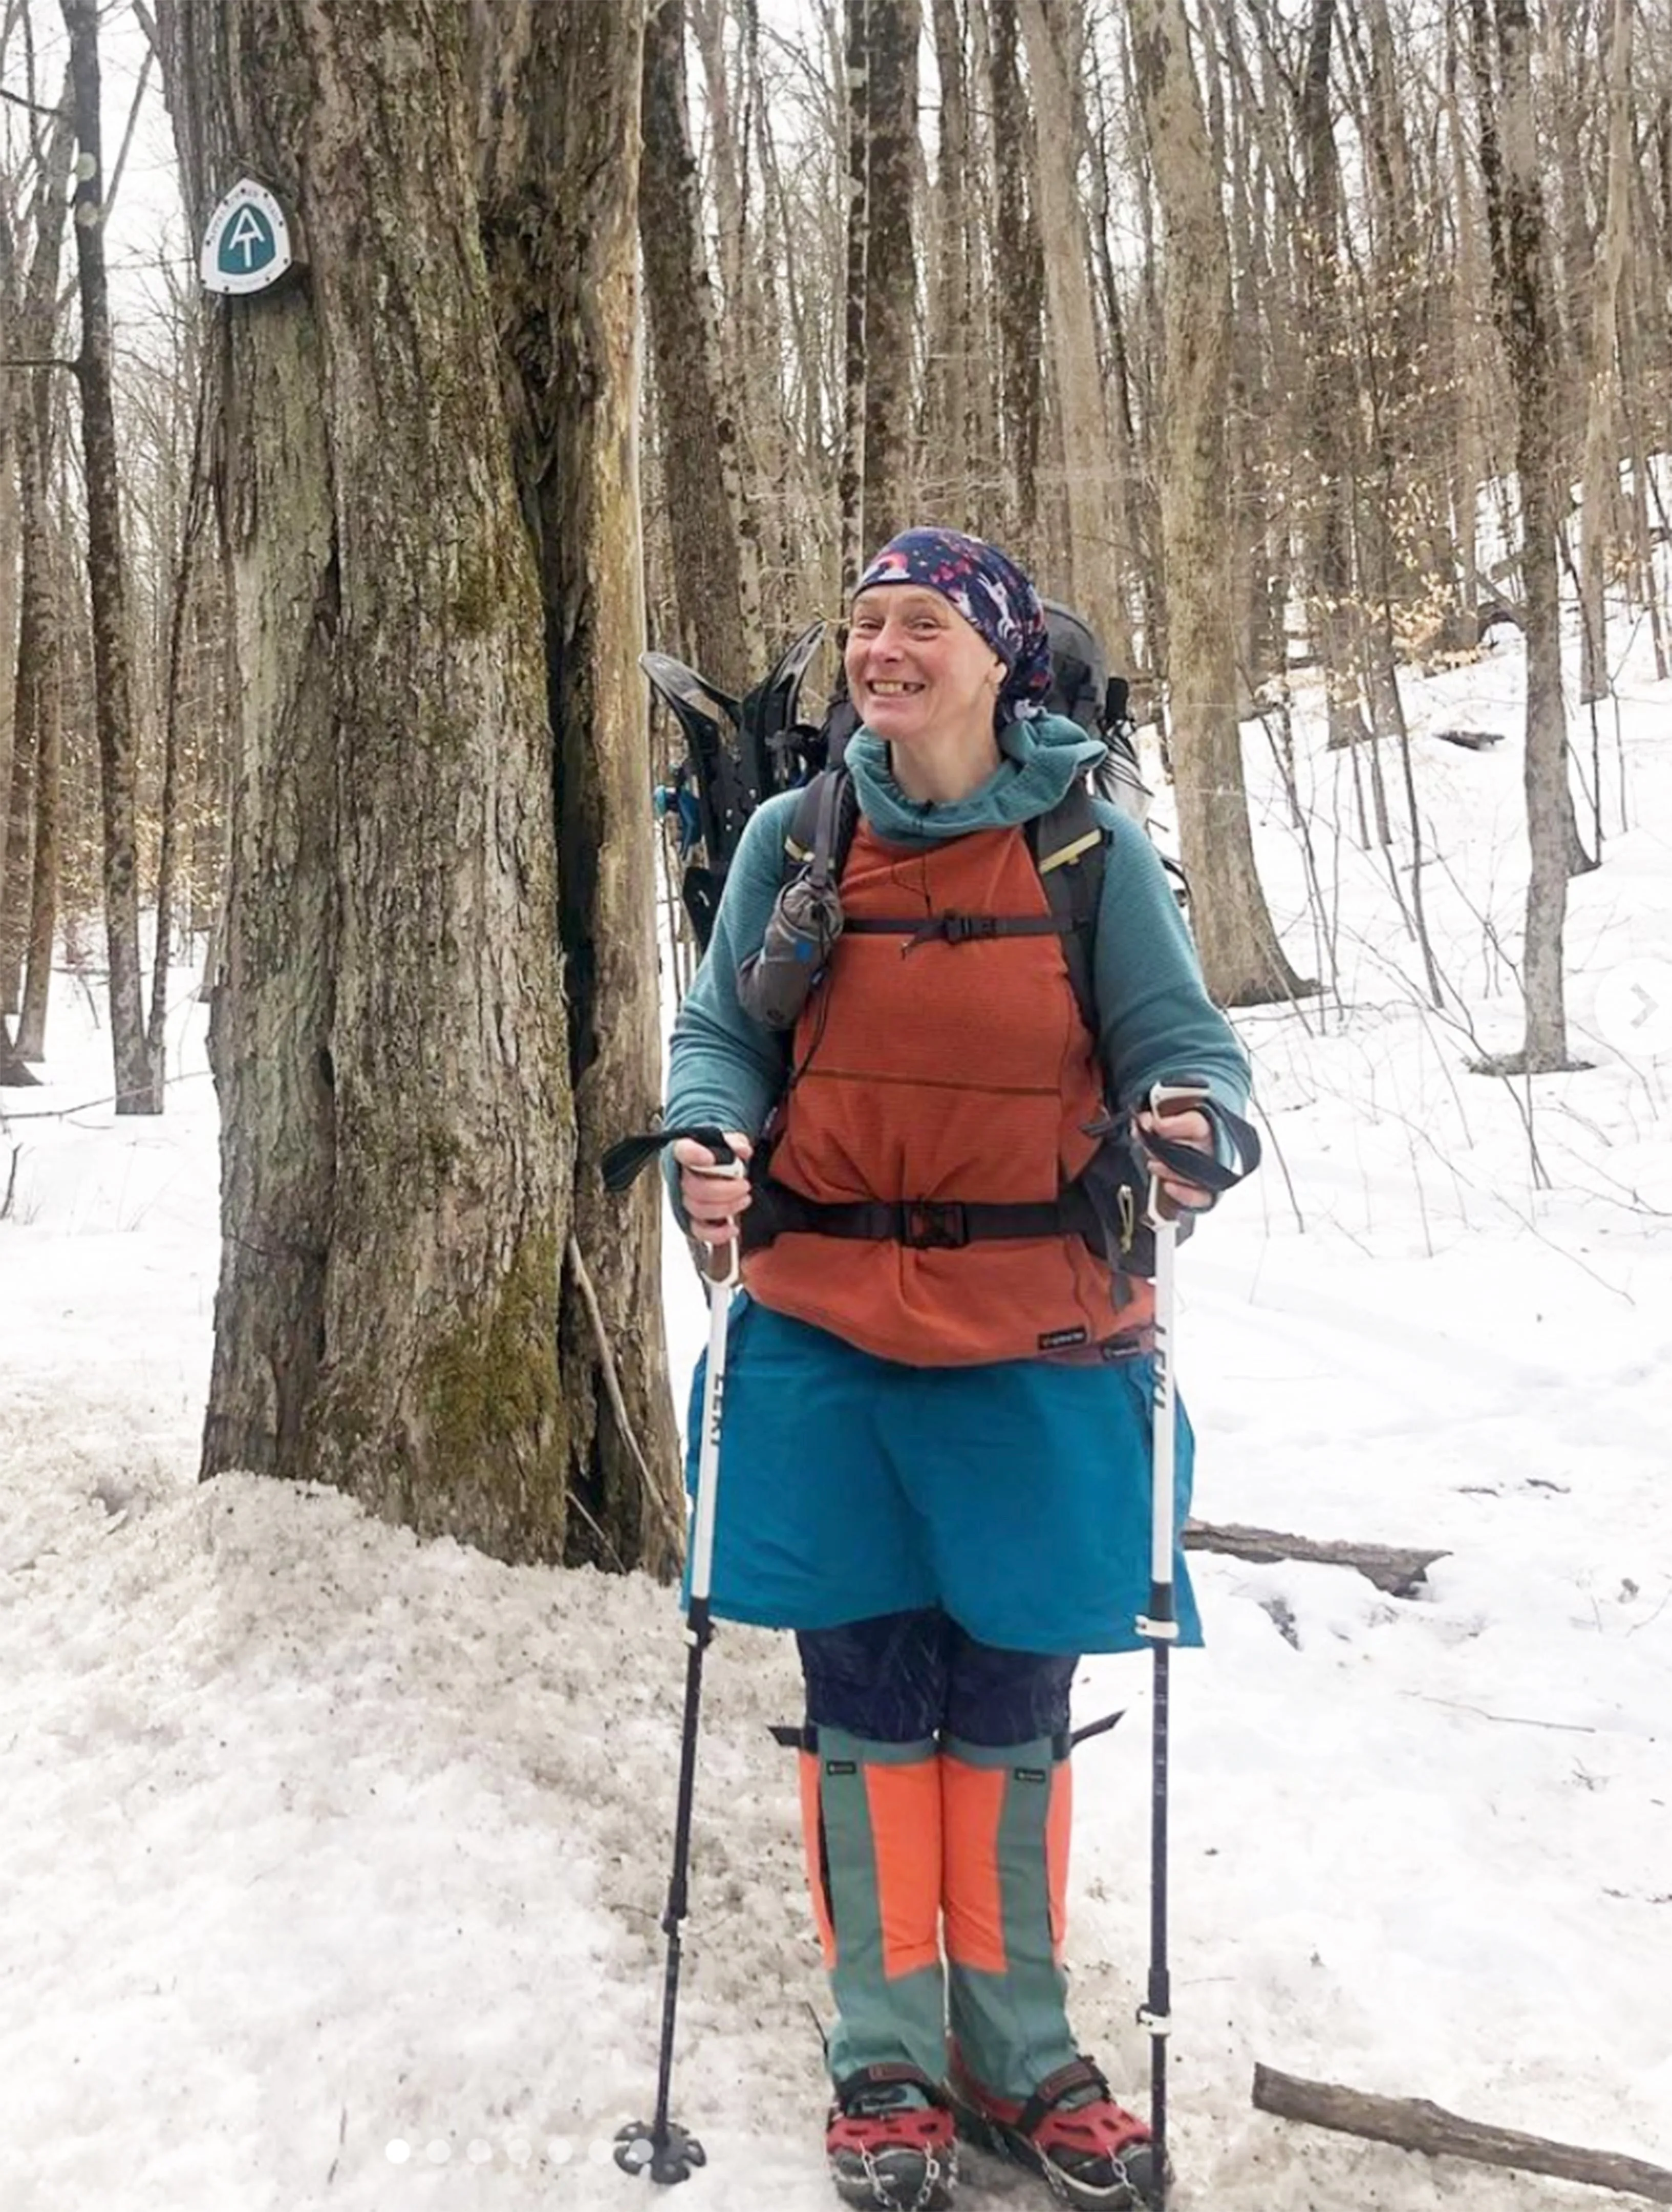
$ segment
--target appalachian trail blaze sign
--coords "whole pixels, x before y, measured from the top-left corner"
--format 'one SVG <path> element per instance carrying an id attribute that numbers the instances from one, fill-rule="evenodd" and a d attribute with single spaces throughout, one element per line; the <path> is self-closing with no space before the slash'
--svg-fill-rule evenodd
<path id="1" fill-rule="evenodd" d="M 251 179 L 239 181 L 217 204 L 206 226 L 200 259 L 200 279 L 206 290 L 231 295 L 247 295 L 264 290 L 277 282 L 292 265 L 294 256 L 289 224 L 274 193 Z"/>

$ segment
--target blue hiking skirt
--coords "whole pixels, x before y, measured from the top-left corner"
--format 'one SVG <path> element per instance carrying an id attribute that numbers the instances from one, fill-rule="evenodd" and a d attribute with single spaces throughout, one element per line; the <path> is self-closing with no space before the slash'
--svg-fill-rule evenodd
<path id="1" fill-rule="evenodd" d="M 1043 1653 L 1123 1651 L 1142 1646 L 1135 1623 L 1149 1602 L 1152 1362 L 1147 1358 L 1087 1367 L 1031 1360 L 930 1370 L 885 1360 L 737 1293 L 731 1318 L 719 1452 L 712 1605 L 716 1616 L 777 1628 L 811 1630 L 936 1605 L 979 1643 Z M 1176 1526 L 1188 1511 L 1195 1439 L 1181 1404 L 1178 1408 Z M 1200 1622 L 1182 1554 L 1175 1547 L 1174 1571 L 1181 1643 L 1201 1643 Z M 706 1354 L 693 1380 L 686 1480 L 694 1494 Z"/>

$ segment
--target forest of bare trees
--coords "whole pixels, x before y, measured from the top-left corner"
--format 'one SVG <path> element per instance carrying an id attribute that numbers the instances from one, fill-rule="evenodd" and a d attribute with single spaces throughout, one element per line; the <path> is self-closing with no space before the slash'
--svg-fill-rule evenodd
<path id="1" fill-rule="evenodd" d="M 330 1480 L 422 1530 L 451 1529 L 506 1556 L 668 1565 L 678 1547 L 652 1199 L 607 1208 L 597 1162 L 659 1095 L 652 737 L 636 654 L 652 641 L 741 690 L 810 619 L 836 615 L 860 552 L 912 519 L 994 538 L 1094 620 L 1161 741 L 1209 986 L 1233 1006 L 1306 994 L 1257 871 L 1243 746 L 1313 686 L 1361 800 L 1344 834 L 1391 847 L 1420 817 L 1400 680 L 1477 652 L 1487 623 L 1512 622 L 1526 641 L 1524 1020 L 1521 1073 L 1567 1064 L 1561 935 L 1569 878 L 1607 860 L 1589 721 L 1609 694 L 1611 616 L 1642 620 L 1668 674 L 1665 432 L 1672 402 L 1672 0 L 652 0 L 642 9 L 290 0 L 15 0 L 0 27 L 0 629 L 15 678 L 0 688 L 0 1085 L 21 1091 L 52 1069 L 52 979 L 100 995 L 118 1113 L 165 1112 L 170 965 L 203 975 L 223 1120 L 224 1256 L 203 1463 Z M 228 300 L 199 289 L 194 241 L 219 195 L 248 175 L 292 211 L 303 264 L 270 294 Z M 166 97 L 182 207 L 140 293 L 107 266 L 130 131 Z M 1561 643 L 1577 621 L 1582 659 L 1564 695 Z"/>

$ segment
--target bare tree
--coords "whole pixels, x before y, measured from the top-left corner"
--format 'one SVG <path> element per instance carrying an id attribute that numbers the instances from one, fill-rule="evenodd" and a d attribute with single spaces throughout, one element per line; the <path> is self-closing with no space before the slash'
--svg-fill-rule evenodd
<path id="1" fill-rule="evenodd" d="M 1035 119 L 1032 148 L 1044 261 L 1045 297 L 1064 463 L 1064 500 L 1068 525 L 1067 592 L 1102 636 L 1117 667 L 1132 666 L 1131 621 L 1124 594 L 1128 562 L 1124 455 L 1106 409 L 1093 295 L 1092 259 L 1076 174 L 1084 128 L 1075 90 L 1081 81 L 1083 28 L 1076 0 L 1019 0 L 1018 14 L 1027 58 Z M 1005 148 L 1003 158 L 1015 159 L 1015 149 Z"/>
<path id="2" fill-rule="evenodd" d="M 27 958 L 16 1042 L 18 1057 L 27 1063 L 44 1057 L 59 866 L 63 654 L 62 602 L 49 495 L 56 415 L 50 370 L 29 373 L 16 411 L 21 520 L 21 606 L 14 714 L 15 744 L 15 788 L 26 763 L 33 782 L 33 836 L 27 908 L 20 880 L 10 889 L 13 908 L 27 918 L 22 944 Z M 35 203 L 33 251 L 15 328 L 21 350 L 30 359 L 50 355 L 57 314 L 64 212 L 74 138 L 66 103 L 45 138 Z"/>
<path id="3" fill-rule="evenodd" d="M 1566 712 L 1562 685 L 1558 562 L 1560 434 L 1555 331 L 1552 321 L 1543 202 L 1531 76 L 1530 29 L 1525 0 L 1495 0 L 1495 40 L 1487 15 L 1487 0 L 1469 0 L 1481 167 L 1487 196 L 1496 316 L 1511 371 L 1516 408 L 1516 457 L 1527 661 L 1524 778 L 1530 852 L 1523 972 L 1527 1021 L 1522 1053 L 1509 1065 L 1530 1073 L 1567 1066 L 1563 950 L 1569 862 L 1578 843 L 1568 783 Z"/>
<path id="4" fill-rule="evenodd" d="M 1038 213 L 1028 191 L 1029 164 L 1016 160 L 1016 149 L 1030 144 L 1033 124 L 1019 65 L 1020 38 L 1015 0 L 988 0 L 990 24 L 989 78 L 993 120 L 990 143 L 995 216 L 992 233 L 992 276 L 1000 368 L 1000 422 L 1007 489 L 1001 527 L 1031 569 L 1043 566 L 1039 485 L 1043 385 L 1044 257 Z"/>
<path id="5" fill-rule="evenodd" d="M 659 0 L 648 12 L 642 76 L 643 159 L 639 218 L 675 592 L 687 646 L 703 672 L 738 691 L 746 688 L 761 651 L 758 575 L 747 604 L 739 520 L 742 501 L 737 433 L 721 374 L 717 321 L 703 237 L 696 167 L 688 119 L 684 0 Z"/>
<path id="6" fill-rule="evenodd" d="M 1313 462 L 1311 494 L 1301 495 L 1314 514 L 1313 583 L 1307 618 L 1323 666 L 1330 744 L 1339 747 L 1368 739 L 1359 700 L 1360 660 L 1350 521 L 1353 491 L 1352 451 L 1356 398 L 1354 367 L 1341 307 L 1339 158 L 1330 103 L 1330 59 L 1336 12 L 1336 0 L 1312 0 L 1299 106 L 1299 125 L 1305 172 L 1305 216 L 1299 229 L 1308 331 L 1306 421 Z"/>
<path id="7" fill-rule="evenodd" d="M 917 283 L 916 209 L 918 158 L 917 103 L 920 0 L 864 0 L 867 173 L 865 194 L 864 398 L 863 533 L 868 550 L 913 520 L 916 408 L 913 355 Z"/>
<path id="8" fill-rule="evenodd" d="M 1230 281 L 1225 218 L 1190 54 L 1182 0 L 1128 0 L 1136 80 L 1165 239 L 1166 355 L 1160 469 L 1161 529 L 1168 610 L 1167 675 L 1181 846 L 1196 888 L 1195 921 L 1206 980 L 1221 1002 L 1238 1006 L 1293 995 L 1303 988 L 1281 952 L 1254 866 L 1238 726 L 1226 422 L 1230 362 Z"/>
<path id="9" fill-rule="evenodd" d="M 971 529 L 975 521 L 971 465 L 974 451 L 972 381 L 977 367 L 972 324 L 971 218 L 972 149 L 967 54 L 958 0 L 930 0 L 940 100 L 933 211 L 929 362 L 927 485 L 946 487 L 931 502 L 932 510 L 959 528 Z"/>
<path id="10" fill-rule="evenodd" d="M 1608 32 L 1607 101 L 1608 124 L 1602 250 L 1593 275 L 1585 420 L 1581 523 L 1582 704 L 1603 697 L 1608 690 L 1605 594 L 1611 549 L 1618 544 L 1620 428 L 1618 339 L 1622 289 L 1631 248 L 1634 188 L 1631 77 L 1633 0 L 1613 0 Z"/>
<path id="11" fill-rule="evenodd" d="M 857 576 L 866 554 L 864 501 L 866 462 L 868 255 L 869 213 L 869 0 L 845 0 L 843 33 L 846 97 L 845 142 L 847 206 L 845 267 L 842 445 L 838 483 L 840 569 L 844 585 Z"/>
<path id="12" fill-rule="evenodd" d="M 98 0 L 61 0 L 70 44 L 76 135 L 79 153 L 73 211 L 82 342 L 76 367 L 86 478 L 88 570 L 92 609 L 95 708 L 101 775 L 104 886 L 113 1068 L 118 1115 L 161 1112 L 164 1068 L 148 1047 L 140 938 L 136 803 L 138 741 L 132 697 L 130 623 L 112 378 L 112 351 L 104 233 L 107 180 L 103 172 Z"/>

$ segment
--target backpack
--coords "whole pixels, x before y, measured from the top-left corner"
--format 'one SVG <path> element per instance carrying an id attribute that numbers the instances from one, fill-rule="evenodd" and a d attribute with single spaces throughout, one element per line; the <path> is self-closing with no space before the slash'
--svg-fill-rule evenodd
<path id="1" fill-rule="evenodd" d="M 748 817 L 766 797 L 801 786 L 810 791 L 822 771 L 839 768 L 857 719 L 845 695 L 836 697 L 817 726 L 797 719 L 799 690 L 827 626 L 816 621 L 793 640 L 762 682 L 738 701 L 669 655 L 647 651 L 639 663 L 657 695 L 673 713 L 686 738 L 686 757 L 654 797 L 657 813 L 678 820 L 681 896 L 700 951 L 706 951 L 725 875 Z M 1089 623 L 1060 602 L 1045 600 L 1053 676 L 1045 708 L 1075 720 L 1106 747 L 1089 779 L 1092 789 L 1147 829 L 1149 798 L 1135 750 L 1127 679 L 1109 674 L 1103 648 Z M 1093 919 L 1101 872 L 1101 832 L 1090 880 L 1080 867 L 1057 882 L 1067 851 L 1097 827 L 1087 805 L 1063 821 L 1058 809 L 1030 828 L 1030 844 L 1056 915 L 1072 886 L 1075 915 L 1063 939 L 1077 1000 L 1089 1009 L 1089 960 L 1075 950 L 1084 941 L 1078 913 L 1088 896 Z M 800 804 L 791 835 L 810 858 L 815 839 L 816 800 Z M 1182 909 L 1188 890 L 1178 864 L 1160 854 Z M 835 855 L 837 875 L 852 832 L 850 822 Z"/>

